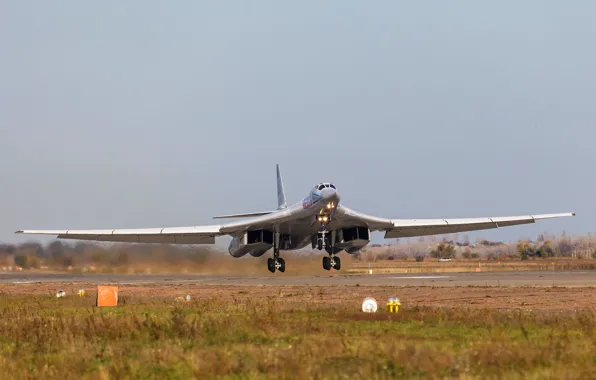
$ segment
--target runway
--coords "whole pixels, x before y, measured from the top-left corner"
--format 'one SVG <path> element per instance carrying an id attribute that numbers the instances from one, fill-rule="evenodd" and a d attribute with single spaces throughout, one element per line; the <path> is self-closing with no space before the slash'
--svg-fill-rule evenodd
<path id="1" fill-rule="evenodd" d="M 573 287 L 596 287 L 596 271 L 579 271 L 528 271 L 471 273 L 421 274 L 380 274 L 346 275 L 336 274 L 316 276 L 289 276 L 278 273 L 267 276 L 247 276 L 188 274 L 91 274 L 87 273 L 81 274 L 61 273 L 57 274 L 41 273 L 0 273 L 0 284 L 38 284 L 61 283 L 78 283 L 136 285 L 149 284 L 155 285 L 162 284 L 182 284 L 229 285 L 270 286 L 306 285 L 315 286 L 429 286 L 445 287 L 452 286 L 531 286 L 544 287 L 548 286 Z"/>

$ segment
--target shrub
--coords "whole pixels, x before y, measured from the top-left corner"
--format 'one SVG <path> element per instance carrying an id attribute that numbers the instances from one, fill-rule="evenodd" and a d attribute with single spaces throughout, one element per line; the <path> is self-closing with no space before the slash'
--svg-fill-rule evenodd
<path id="1" fill-rule="evenodd" d="M 128 255 L 125 251 L 121 251 L 118 256 L 117 260 L 117 264 L 120 265 L 125 265 L 129 263 L 129 260 Z"/>
<path id="2" fill-rule="evenodd" d="M 529 257 L 534 257 L 536 254 L 536 249 L 532 244 L 528 242 L 523 241 L 518 243 L 516 251 L 517 254 L 522 257 L 523 261 Z M 524 260 L 524 256 L 526 256 L 526 257 Z"/>
<path id="3" fill-rule="evenodd" d="M 425 254 L 417 254 L 415 257 L 416 262 L 423 262 L 425 257 Z"/>
<path id="4" fill-rule="evenodd" d="M 16 265 L 23 268 L 28 268 L 28 258 L 26 255 L 20 254 L 18 254 L 14 256 L 14 261 L 15 265 Z"/>
<path id="5" fill-rule="evenodd" d="M 574 248 L 572 243 L 566 238 L 562 238 L 558 243 L 558 249 L 559 255 L 565 257 L 569 257 L 572 255 L 573 251 Z"/>
<path id="6" fill-rule="evenodd" d="M 455 246 L 451 244 L 443 243 L 439 243 L 437 247 L 430 252 L 431 257 L 436 258 L 454 258 L 455 256 Z"/>
<path id="7" fill-rule="evenodd" d="M 545 258 L 546 257 L 553 257 L 556 255 L 555 254 L 554 250 L 550 241 L 545 241 L 536 251 L 536 256 Z"/>
<path id="8" fill-rule="evenodd" d="M 14 253 L 16 249 L 14 245 L 6 244 L 0 244 L 0 253 L 5 254 L 12 254 Z"/>
<path id="9" fill-rule="evenodd" d="M 41 262 L 39 257 L 35 256 L 29 256 L 31 257 L 27 257 L 27 264 L 29 268 L 33 268 L 37 269 L 40 268 Z"/>
<path id="10" fill-rule="evenodd" d="M 65 256 L 61 258 L 61 262 L 64 267 L 74 266 L 74 260 L 73 256 L 68 255 L 70 256 Z"/>

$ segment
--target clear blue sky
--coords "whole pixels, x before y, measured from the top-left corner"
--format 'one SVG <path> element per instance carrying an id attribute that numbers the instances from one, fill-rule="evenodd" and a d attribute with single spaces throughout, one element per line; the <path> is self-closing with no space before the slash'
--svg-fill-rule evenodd
<path id="1" fill-rule="evenodd" d="M 348 207 L 379 216 L 403 218 L 492 216 L 577 211 L 578 217 L 473 234 L 493 239 L 532 237 L 541 232 L 584 234 L 594 230 L 596 139 L 596 3 L 589 1 L 410 2 L 312 1 L 290 2 L 118 1 L 84 2 L 78 1 L 0 1 L 0 242 L 26 241 L 12 232 L 21 228 L 102 228 L 178 226 L 212 223 L 211 215 L 264 210 L 276 207 L 275 164 L 281 164 L 289 201 L 298 201 L 317 181 L 334 181 Z"/>

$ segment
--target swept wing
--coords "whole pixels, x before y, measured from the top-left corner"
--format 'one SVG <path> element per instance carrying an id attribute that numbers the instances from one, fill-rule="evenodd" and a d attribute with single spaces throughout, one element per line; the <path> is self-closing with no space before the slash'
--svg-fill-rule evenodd
<path id="1" fill-rule="evenodd" d="M 510 226 L 535 223 L 538 220 L 575 216 L 575 213 L 566 213 L 495 217 L 471 218 L 433 219 L 392 219 L 380 218 L 360 213 L 342 206 L 338 210 L 338 215 L 342 220 L 342 225 L 366 225 L 370 229 L 374 231 L 385 231 L 385 238 L 394 238 L 413 237 L 491 229 Z"/>
<path id="2" fill-rule="evenodd" d="M 215 237 L 232 234 L 250 229 L 265 228 L 270 229 L 274 226 L 293 219 L 294 213 L 289 207 L 278 211 L 273 211 L 253 218 L 225 224 L 200 226 L 130 229 L 55 230 L 20 230 L 15 232 L 19 234 L 53 235 L 62 239 L 86 240 L 112 242 L 153 243 L 182 244 L 215 244 Z"/>
<path id="3" fill-rule="evenodd" d="M 240 218 L 251 217 L 267 215 L 272 213 L 275 211 L 264 211 L 262 212 L 243 213 L 235 214 L 231 214 L 215 216 L 214 215 L 213 219 L 219 219 Z"/>
<path id="4" fill-rule="evenodd" d="M 221 225 L 214 225 L 210 226 L 178 227 L 161 228 L 129 229 L 80 230 L 20 230 L 15 233 L 20 234 L 32 234 L 53 235 L 59 238 L 68 239 L 119 242 L 150 243 L 185 244 L 214 244 L 216 236 L 222 235 L 220 232 Z"/>
<path id="5" fill-rule="evenodd" d="M 250 215 L 255 217 L 225 224 L 201 226 L 134 229 L 73 230 L 20 230 L 15 233 L 22 234 L 35 234 L 52 235 L 64 239 L 86 240 L 115 242 L 186 244 L 214 244 L 217 236 L 228 235 L 251 229 L 268 229 L 288 223 L 300 222 L 297 212 L 292 208 L 287 208 L 260 215 Z M 372 231 L 385 231 L 385 238 L 395 238 L 412 237 L 492 229 L 510 226 L 534 223 L 538 220 L 574 216 L 576 213 L 568 213 L 529 215 L 502 217 L 435 219 L 393 219 L 381 218 L 360 213 L 343 206 L 339 206 L 336 212 L 335 219 L 338 223 L 337 227 L 366 226 Z"/>

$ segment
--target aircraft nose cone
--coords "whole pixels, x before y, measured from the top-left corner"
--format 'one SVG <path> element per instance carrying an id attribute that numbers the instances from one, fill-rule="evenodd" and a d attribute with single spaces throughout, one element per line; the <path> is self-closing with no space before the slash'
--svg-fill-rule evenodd
<path id="1" fill-rule="evenodd" d="M 328 187 L 329 188 L 324 188 L 321 192 L 322 197 L 325 202 L 332 202 L 336 204 L 340 201 L 340 197 L 338 193 L 335 189 Z"/>

